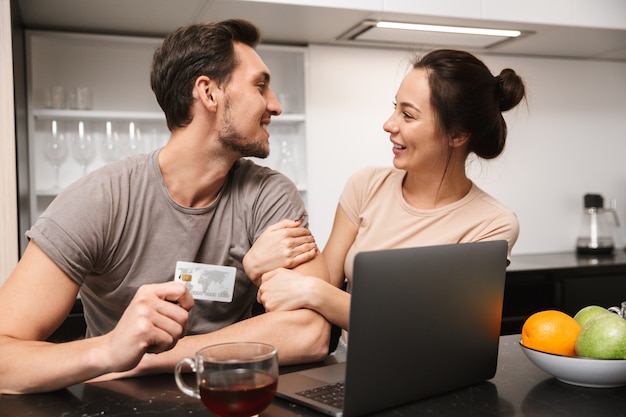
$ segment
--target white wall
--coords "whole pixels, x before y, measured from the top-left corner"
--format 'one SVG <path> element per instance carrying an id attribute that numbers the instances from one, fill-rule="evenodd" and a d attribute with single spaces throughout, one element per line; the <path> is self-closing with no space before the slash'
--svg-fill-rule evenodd
<path id="1" fill-rule="evenodd" d="M 507 147 L 503 155 L 495 161 L 472 163 L 468 169 L 473 180 L 517 213 L 521 227 L 520 236 L 513 254 L 569 251 L 574 250 L 583 208 L 583 195 L 588 192 L 603 193 L 605 200 L 616 199 L 622 225 L 616 237 L 618 247 L 624 247 L 626 223 L 626 63 L 501 56 L 480 56 L 496 75 L 504 67 L 512 67 L 526 80 L 528 102 L 505 114 L 509 129 Z M 382 129 L 382 124 L 392 111 L 392 103 L 397 87 L 408 68 L 409 51 L 311 45 L 310 49 L 307 100 L 307 140 L 309 159 L 309 202 L 311 226 L 322 248 L 327 240 L 339 195 L 349 175 L 361 167 L 372 165 L 391 165 L 392 155 L 387 135 Z"/>

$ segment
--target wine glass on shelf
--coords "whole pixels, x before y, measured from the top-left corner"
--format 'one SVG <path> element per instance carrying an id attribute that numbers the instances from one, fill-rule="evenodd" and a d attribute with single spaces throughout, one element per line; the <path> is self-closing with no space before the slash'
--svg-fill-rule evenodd
<path id="1" fill-rule="evenodd" d="M 83 175 L 87 174 L 88 167 L 95 157 L 95 146 L 93 138 L 90 132 L 85 131 L 85 125 L 83 121 L 78 122 L 78 134 L 74 136 L 74 139 L 72 145 L 73 158 L 83 167 Z"/>
<path id="2" fill-rule="evenodd" d="M 138 154 L 144 152 L 143 143 L 143 139 L 139 127 L 133 122 L 129 122 L 128 127 L 128 135 L 126 139 L 126 153 L 128 156 Z"/>
<path id="3" fill-rule="evenodd" d="M 179 389 L 187 395 L 200 399 L 206 408 L 219 417 L 249 417 L 256 416 L 269 406 L 275 395 L 278 379 L 278 370 L 277 349 L 273 346 L 261 343 L 247 342 L 232 342 L 205 347 L 196 353 L 195 359 L 189 358 L 182 359 L 175 367 L 175 379 Z M 196 382 L 193 387 L 188 385 L 182 377 L 182 365 L 188 365 L 196 373 Z"/>
<path id="4" fill-rule="evenodd" d="M 119 159 L 121 153 L 119 136 L 117 130 L 113 130 L 112 122 L 108 121 L 105 124 L 105 133 L 102 139 L 100 152 L 103 159 L 107 163 L 115 161 Z"/>
<path id="5" fill-rule="evenodd" d="M 287 140 L 283 140 L 281 144 L 281 150 L 280 161 L 278 170 L 292 180 L 296 185 L 298 180 L 297 175 L 297 168 L 296 163 L 293 157 L 291 152 L 291 148 Z"/>
<path id="6" fill-rule="evenodd" d="M 52 120 L 51 125 L 51 131 L 45 136 L 44 145 L 44 157 L 54 166 L 54 182 L 53 189 L 60 189 L 60 166 L 66 161 L 68 154 L 68 144 L 65 135 L 59 131 L 57 120 Z"/>

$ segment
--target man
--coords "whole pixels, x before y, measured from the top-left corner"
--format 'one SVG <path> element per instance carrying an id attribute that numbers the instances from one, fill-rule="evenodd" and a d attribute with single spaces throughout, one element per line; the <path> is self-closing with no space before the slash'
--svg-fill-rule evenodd
<path id="1" fill-rule="evenodd" d="M 30 242 L 20 262 L 0 290 L 0 392 L 17 393 L 55 390 L 81 381 L 171 371 L 178 360 L 206 345 L 236 340 L 262 341 L 277 346 L 282 364 L 319 360 L 327 354 L 329 325 L 322 317 L 309 310 L 269 313 L 250 318 L 261 274 L 276 268 L 297 266 L 299 271 L 328 279 L 328 271 L 311 235 L 300 223 L 306 209 L 296 187 L 284 176 L 241 157 L 266 157 L 269 152 L 268 124 L 282 109 L 270 87 L 270 72 L 254 49 L 260 39 L 257 29 L 247 21 L 230 20 L 184 27 L 169 35 L 154 55 L 151 77 L 152 88 L 165 114 L 171 137 L 164 149 L 105 166 L 71 185 L 55 200 L 27 234 Z M 236 267 L 234 284 L 226 291 L 233 301 L 194 300 L 184 284 L 173 282 L 177 261 Z M 80 290 L 88 329 L 86 339 L 58 344 L 44 341 L 63 321 Z M 246 254 L 257 239 L 274 252 Z"/>

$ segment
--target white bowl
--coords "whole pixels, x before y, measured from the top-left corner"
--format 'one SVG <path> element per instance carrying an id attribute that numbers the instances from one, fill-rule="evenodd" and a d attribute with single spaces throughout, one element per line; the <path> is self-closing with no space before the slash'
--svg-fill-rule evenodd
<path id="1" fill-rule="evenodd" d="M 581 357 L 573 357 L 543 352 L 524 346 L 521 341 L 519 343 L 523 351 L 530 361 L 539 368 L 563 382 L 574 385 L 586 387 L 601 388 L 619 387 L 626 384 L 626 360 L 614 359 L 597 359 Z"/>

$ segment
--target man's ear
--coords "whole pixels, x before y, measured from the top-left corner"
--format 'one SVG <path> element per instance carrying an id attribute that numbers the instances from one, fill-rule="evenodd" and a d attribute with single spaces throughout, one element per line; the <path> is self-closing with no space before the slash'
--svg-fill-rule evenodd
<path id="1" fill-rule="evenodd" d="M 220 90 L 215 82 L 208 77 L 204 76 L 200 76 L 195 81 L 193 93 L 194 99 L 198 100 L 208 111 L 214 112 L 216 111 L 219 98 L 219 92 Z"/>

